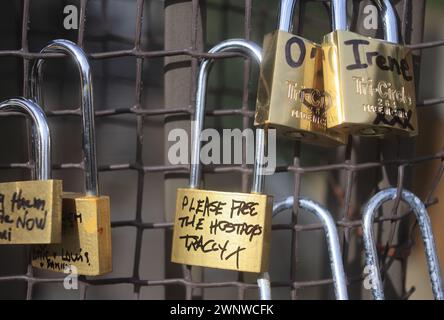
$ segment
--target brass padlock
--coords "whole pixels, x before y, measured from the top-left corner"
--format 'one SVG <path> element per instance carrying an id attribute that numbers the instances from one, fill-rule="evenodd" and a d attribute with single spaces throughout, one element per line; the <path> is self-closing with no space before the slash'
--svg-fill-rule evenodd
<path id="1" fill-rule="evenodd" d="M 33 266 L 39 268 L 62 272 L 68 267 L 75 266 L 77 274 L 84 275 L 99 275 L 112 271 L 110 210 L 110 200 L 108 196 L 99 196 L 96 154 L 92 79 L 89 62 L 83 50 L 70 41 L 66 40 L 55 40 L 41 50 L 41 53 L 65 53 L 73 59 L 79 68 L 81 88 L 81 101 L 83 144 L 83 163 L 85 170 L 85 184 L 86 194 L 76 193 L 64 193 L 62 207 L 62 244 L 38 246 L 33 251 Z M 31 79 L 33 95 L 37 101 L 41 101 L 41 84 L 43 60 L 39 60 L 34 64 L 31 74 Z"/>
<path id="2" fill-rule="evenodd" d="M 15 98 L 0 102 L 0 112 L 10 111 L 19 112 L 29 115 L 32 121 L 32 143 L 35 160 L 35 172 L 33 176 L 38 180 L 0 183 L 0 244 L 20 244 L 57 243 L 61 241 L 61 232 L 62 180 L 50 180 L 51 172 L 51 154 L 50 133 L 45 115 L 40 106 L 30 100 L 23 98 Z"/>
<path id="3" fill-rule="evenodd" d="M 272 205 L 273 197 L 261 194 L 263 186 L 263 177 L 259 161 L 263 153 L 263 144 L 258 143 L 256 154 L 252 193 L 239 193 L 210 191 L 199 189 L 201 177 L 200 158 L 201 143 L 200 136 L 203 127 L 205 108 L 207 77 L 213 59 L 206 59 L 201 64 L 198 78 L 199 80 L 196 97 L 196 109 L 194 114 L 192 130 L 192 158 L 189 188 L 178 189 L 176 201 L 176 212 L 174 225 L 171 261 L 176 263 L 257 273 L 267 271 L 270 245 Z M 245 40 L 233 39 L 222 42 L 211 49 L 208 53 L 233 52 L 241 52 L 250 56 L 260 63 L 261 59 L 261 49 L 255 44 Z M 256 140 L 263 141 L 264 129 L 256 129 Z"/>
<path id="4" fill-rule="evenodd" d="M 263 61 L 261 66 L 257 97 L 255 120 L 255 125 L 275 128 L 279 134 L 289 138 L 300 139 L 308 143 L 326 146 L 336 146 L 346 143 L 346 135 L 333 131 L 327 130 L 327 121 L 325 104 L 326 100 L 323 88 L 322 63 L 322 50 L 320 45 L 291 33 L 292 18 L 296 0 L 281 0 L 280 7 L 279 29 L 265 36 L 263 44 Z"/>
<path id="5" fill-rule="evenodd" d="M 329 104 L 327 108 L 327 123 L 329 128 L 342 132 L 366 136 L 382 136 L 391 133 L 403 136 L 415 136 L 417 132 L 417 123 L 415 89 L 413 69 L 412 50 L 399 44 L 397 21 L 395 12 L 389 0 L 378 2 L 384 18 L 385 34 L 385 41 L 371 38 L 347 31 L 345 0 L 337 0 L 332 2 L 332 8 L 335 31 L 325 36 L 322 46 L 323 50 L 324 85 Z"/>

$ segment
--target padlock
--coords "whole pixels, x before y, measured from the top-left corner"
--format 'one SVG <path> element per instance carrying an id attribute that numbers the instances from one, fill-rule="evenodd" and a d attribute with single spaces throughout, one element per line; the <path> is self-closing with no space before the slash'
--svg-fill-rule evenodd
<path id="1" fill-rule="evenodd" d="M 85 194 L 68 192 L 63 193 L 62 212 L 62 244 L 37 246 L 33 251 L 33 267 L 59 272 L 63 272 L 68 268 L 75 271 L 80 275 L 99 275 L 112 271 L 110 210 L 110 200 L 108 196 L 99 196 L 95 135 L 92 80 L 89 62 L 83 50 L 70 41 L 66 40 L 55 40 L 41 50 L 41 53 L 65 53 L 74 60 L 78 67 L 80 75 L 83 146 L 83 162 L 85 170 Z M 34 99 L 41 101 L 41 91 L 42 67 L 45 61 L 40 59 L 34 65 L 31 72 L 31 86 Z"/>
<path id="2" fill-rule="evenodd" d="M 305 198 L 299 198 L 299 208 L 304 209 L 308 212 L 316 216 L 320 220 L 324 230 L 328 246 L 328 251 L 330 262 L 330 266 L 332 270 L 333 280 L 335 295 L 337 300 L 348 300 L 347 283 L 342 260 L 341 249 L 337 228 L 334 220 L 329 210 L 313 200 Z M 285 210 L 292 209 L 294 205 L 294 197 L 291 196 L 276 202 L 273 207 L 273 217 Z"/>
<path id="3" fill-rule="evenodd" d="M 389 0 L 379 1 L 380 8 L 383 15 L 385 41 L 371 38 L 347 31 L 346 10 L 346 0 L 332 1 L 333 22 L 334 20 L 333 32 L 325 36 L 322 44 L 323 54 L 323 66 L 325 94 L 330 105 L 327 106 L 327 122 L 328 128 L 341 132 L 364 136 L 383 136 L 389 134 L 394 134 L 402 136 L 415 136 L 417 132 L 417 123 L 415 89 L 412 50 L 399 43 L 397 22 L 395 12 Z"/>
<path id="4" fill-rule="evenodd" d="M 51 154 L 50 133 L 45 115 L 39 105 L 30 100 L 23 98 L 15 98 L 0 102 L 0 112 L 19 112 L 30 116 L 32 123 L 32 143 L 35 160 L 35 172 L 33 176 L 37 180 L 0 183 L 0 244 L 38 244 L 57 243 L 61 241 L 62 181 L 50 179 L 51 173 Z"/>
<path id="5" fill-rule="evenodd" d="M 205 59 L 200 67 L 196 97 L 196 108 L 193 120 L 191 149 L 192 147 L 190 181 L 189 188 L 180 188 L 177 192 L 171 261 L 177 263 L 199 266 L 258 273 L 267 271 L 270 245 L 272 197 L 261 193 L 263 188 L 262 160 L 264 147 L 264 129 L 256 129 L 256 153 L 252 193 L 241 193 L 210 191 L 199 188 L 201 178 L 200 157 L 201 144 L 200 137 L 204 122 L 207 78 L 209 70 L 212 64 L 212 59 Z M 252 42 L 240 39 L 232 39 L 220 43 L 211 49 L 208 53 L 239 52 L 246 54 L 260 63 L 261 59 L 261 48 Z"/>
<path id="6" fill-rule="evenodd" d="M 375 217 L 379 211 L 379 209 L 385 202 L 396 199 L 398 193 L 396 188 L 389 188 L 379 192 L 371 198 L 363 209 L 362 220 L 363 235 L 366 260 L 366 264 L 367 276 L 371 285 L 372 294 L 375 300 L 383 300 L 385 299 L 382 281 L 379 266 L 373 227 Z M 434 239 L 431 223 L 424 203 L 410 191 L 403 189 L 400 193 L 401 199 L 408 204 L 413 211 L 417 219 L 419 228 L 422 236 L 426 253 L 428 267 L 431 285 L 435 300 L 444 300 L 444 287 L 441 270 Z"/>
<path id="7" fill-rule="evenodd" d="M 280 0 L 280 6 L 279 29 L 265 36 L 263 44 L 263 61 L 261 65 L 255 116 L 255 126 L 275 128 L 279 135 L 294 139 L 299 139 L 308 143 L 324 146 L 337 146 L 346 143 L 346 135 L 335 131 L 328 130 L 325 104 L 327 103 L 323 88 L 322 63 L 322 50 L 320 45 L 291 33 L 292 18 L 296 0 Z"/>

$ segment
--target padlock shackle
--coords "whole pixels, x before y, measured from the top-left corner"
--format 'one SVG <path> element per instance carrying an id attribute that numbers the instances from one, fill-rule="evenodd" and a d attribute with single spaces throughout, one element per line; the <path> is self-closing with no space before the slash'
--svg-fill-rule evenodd
<path id="1" fill-rule="evenodd" d="M 347 0 L 331 0 L 331 4 L 332 28 L 333 31 L 340 30 L 348 30 L 347 17 Z"/>
<path id="2" fill-rule="evenodd" d="M 92 77 L 90 65 L 85 53 L 81 48 L 71 41 L 62 39 L 52 41 L 41 50 L 40 53 L 64 53 L 70 57 L 76 64 L 79 70 L 80 77 L 81 97 L 82 129 L 83 161 L 85 172 L 85 187 L 86 195 L 91 196 L 99 196 L 97 163 L 96 154 L 95 126 L 94 115 Z M 43 98 L 41 93 L 43 76 L 42 72 L 45 59 L 39 59 L 34 64 L 31 71 L 31 94 L 34 100 L 41 105 L 43 105 Z"/>
<path id="3" fill-rule="evenodd" d="M 391 200 L 395 200 L 397 196 L 397 188 L 389 188 L 379 192 L 371 198 L 367 205 L 363 208 L 362 221 L 364 244 L 366 259 L 366 267 L 369 268 L 372 286 L 372 294 L 375 300 L 384 300 L 384 291 L 379 266 L 376 246 L 373 228 L 374 220 L 379 208 L 386 202 Z M 439 260 L 436 252 L 436 248 L 431 223 L 427 211 L 423 202 L 411 192 L 403 189 L 400 195 L 401 200 L 407 203 L 413 211 L 416 216 L 426 252 L 426 256 L 433 293 L 435 299 L 440 300 L 444 300 L 444 289 Z"/>
<path id="4" fill-rule="evenodd" d="M 32 100 L 21 97 L 10 99 L 0 102 L 0 112 L 19 112 L 29 116 L 32 122 L 32 140 L 31 138 L 35 159 L 35 178 L 38 180 L 49 180 L 51 176 L 51 141 L 50 132 L 45 114 L 40 106 Z"/>
<path id="5" fill-rule="evenodd" d="M 313 214 L 320 220 L 325 233 L 328 246 L 328 252 L 330 261 L 331 271 L 333 276 L 335 295 L 337 300 L 348 300 L 347 283 L 342 260 L 341 249 L 337 228 L 334 220 L 329 210 L 312 200 L 305 198 L 299 198 L 299 208 L 304 209 Z M 275 216 L 281 212 L 288 209 L 292 209 L 294 205 L 294 197 L 291 196 L 276 202 L 273 207 L 273 216 Z"/>
<path id="6" fill-rule="evenodd" d="M 398 23 L 396 13 L 394 8 L 390 0 L 376 0 L 378 5 L 382 16 L 382 20 L 384 25 L 384 38 L 386 41 L 398 44 L 400 43 L 399 39 L 398 28 Z"/>
<path id="7" fill-rule="evenodd" d="M 200 154 L 201 150 L 200 135 L 204 126 L 205 109 L 206 99 L 206 91 L 208 79 L 208 74 L 215 59 L 207 58 L 202 60 L 199 70 L 196 97 L 196 105 L 193 119 L 191 149 L 191 163 L 189 188 L 199 188 L 200 185 L 201 175 Z M 250 41 L 242 39 L 232 39 L 221 42 L 208 51 L 212 54 L 224 52 L 241 53 L 253 58 L 259 65 L 262 61 L 262 50 L 260 46 Z"/>
<path id="8" fill-rule="evenodd" d="M 290 33 L 292 31 L 293 23 L 294 10 L 296 5 L 297 0 L 281 0 L 280 3 L 279 15 L 278 20 L 278 30 L 282 30 L 282 31 Z"/>

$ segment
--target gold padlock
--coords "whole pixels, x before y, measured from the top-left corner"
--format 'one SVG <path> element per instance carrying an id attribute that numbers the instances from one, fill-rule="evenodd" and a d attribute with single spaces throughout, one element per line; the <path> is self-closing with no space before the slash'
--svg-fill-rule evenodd
<path id="1" fill-rule="evenodd" d="M 325 105 L 326 101 L 323 88 L 322 63 L 322 50 L 319 44 L 290 33 L 292 18 L 296 0 L 281 0 L 280 7 L 279 29 L 265 36 L 263 46 L 263 61 L 261 65 L 255 116 L 255 125 L 265 127 L 275 128 L 279 134 L 289 138 L 300 139 L 305 142 L 325 146 L 337 146 L 346 143 L 346 135 L 333 131 L 327 130 L 327 122 Z"/>
<path id="2" fill-rule="evenodd" d="M 76 193 L 64 193 L 62 207 L 62 243 L 55 245 L 46 245 L 35 247 L 33 251 L 33 267 L 62 272 L 67 268 L 73 269 L 80 275 L 99 275 L 112 271 L 110 210 L 110 200 L 108 196 L 99 196 L 96 154 L 92 79 L 88 60 L 83 50 L 70 41 L 66 40 L 55 40 L 41 50 L 41 53 L 65 53 L 75 61 L 79 69 L 81 86 L 81 100 L 83 143 L 83 163 L 85 170 L 85 184 L 86 194 Z M 41 84 L 43 60 L 39 60 L 34 64 L 31 74 L 31 79 L 33 95 L 36 100 L 41 102 Z"/>
<path id="3" fill-rule="evenodd" d="M 192 129 L 192 157 L 189 189 L 178 189 L 177 194 L 171 261 L 176 263 L 257 273 L 267 271 L 270 245 L 272 197 L 262 194 L 263 184 L 263 177 L 260 165 L 265 145 L 258 143 L 256 154 L 252 193 L 239 193 L 210 191 L 199 189 L 201 177 L 200 158 L 201 143 L 200 136 L 203 127 L 205 108 L 207 76 L 212 63 L 212 59 L 206 59 L 201 64 L 198 78 L 199 82 L 196 97 L 196 107 Z M 208 53 L 233 52 L 241 52 L 250 56 L 260 63 L 261 59 L 261 48 L 249 41 L 238 39 L 233 39 L 222 42 L 211 49 Z M 256 136 L 257 140 L 263 141 L 264 129 L 257 129 Z"/>
<path id="4" fill-rule="evenodd" d="M 417 132 L 417 123 L 415 89 L 413 69 L 412 51 L 408 48 L 399 44 L 397 21 L 395 12 L 389 0 L 378 2 L 384 18 L 385 34 L 385 41 L 378 40 L 347 31 L 345 0 L 332 1 L 332 8 L 335 31 L 325 36 L 322 46 L 323 50 L 324 85 L 329 104 L 327 108 L 327 123 L 329 128 L 342 132 L 365 136 L 382 136 L 391 133 L 403 136 L 415 136 Z"/>
<path id="5" fill-rule="evenodd" d="M 18 244 L 57 243 L 61 241 L 61 214 L 62 180 L 50 180 L 51 172 L 51 154 L 50 133 L 45 115 L 40 106 L 30 100 L 23 98 L 15 98 L 0 102 L 0 112 L 16 111 L 29 115 L 32 121 L 32 143 L 35 160 L 35 172 L 34 177 L 38 180 L 0 183 L 0 244 Z"/>

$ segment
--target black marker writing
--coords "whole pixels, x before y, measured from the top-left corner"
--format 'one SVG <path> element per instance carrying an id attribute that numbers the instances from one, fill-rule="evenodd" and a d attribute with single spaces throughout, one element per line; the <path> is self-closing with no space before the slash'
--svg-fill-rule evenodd
<path id="1" fill-rule="evenodd" d="M 73 262 L 79 262 L 77 261 L 83 262 L 82 250 L 80 247 L 79 252 L 75 252 L 69 251 L 63 248 L 61 250 L 61 257 L 62 261 Z"/>
<path id="2" fill-rule="evenodd" d="M 0 224 L 6 223 L 4 224 L 10 224 L 14 223 L 14 221 L 11 217 L 11 216 L 6 214 L 4 208 L 4 198 L 5 198 L 4 194 L 0 194 Z"/>
<path id="3" fill-rule="evenodd" d="M 219 201 L 214 201 L 210 202 L 208 197 L 205 197 L 205 199 L 199 199 L 197 200 L 193 197 L 190 202 L 188 196 L 184 196 L 182 202 L 182 210 L 186 208 L 188 212 L 196 214 L 200 214 L 203 216 L 210 216 L 210 213 L 213 213 L 214 215 L 218 215 L 222 214 L 223 207 L 226 203 Z"/>
<path id="4" fill-rule="evenodd" d="M 80 223 L 82 223 L 82 214 L 80 213 L 75 212 L 73 213 L 67 213 L 62 215 L 62 222 L 63 226 L 68 226 L 71 228 Z"/>
<path id="5" fill-rule="evenodd" d="M 46 202 L 45 200 L 37 198 L 34 197 L 33 200 L 26 199 L 22 194 L 22 190 L 20 189 L 18 193 L 14 191 L 11 201 L 11 212 L 15 212 L 15 209 L 19 210 L 23 209 L 24 210 L 34 208 L 38 210 L 44 211 Z"/>
<path id="6" fill-rule="evenodd" d="M 306 54 L 306 49 L 304 41 L 298 37 L 291 37 L 287 42 L 285 46 L 285 55 L 286 61 L 289 66 L 293 68 L 297 68 L 301 66 L 304 62 Z M 300 53 L 298 58 L 294 59 L 292 55 L 292 49 L 293 45 L 297 45 Z"/>
<path id="7" fill-rule="evenodd" d="M 57 270 L 65 270 L 65 268 L 70 266 L 70 264 L 63 262 L 57 262 L 55 261 L 50 258 L 46 259 L 46 269 Z M 42 262 L 40 265 L 42 266 Z"/>
<path id="8" fill-rule="evenodd" d="M 219 230 L 228 233 L 235 233 L 238 235 L 245 235 L 249 236 L 249 241 L 251 242 L 254 236 L 261 235 L 262 233 L 262 227 L 258 224 L 252 225 L 254 224 L 240 223 L 232 223 L 228 221 L 222 221 L 224 220 L 218 221 L 217 219 L 213 221 L 212 220 L 209 229 L 210 229 L 210 233 L 216 235 L 218 229 Z"/>
<path id="9" fill-rule="evenodd" d="M 406 129 L 414 130 L 414 128 L 410 122 L 413 114 L 412 110 L 409 110 L 406 112 L 402 110 L 405 115 L 406 113 L 406 117 L 402 119 L 398 116 L 397 115 L 389 116 L 384 113 L 385 112 L 379 113 L 377 113 L 377 115 L 373 123 L 375 125 L 382 123 L 387 125 L 394 126 L 398 124 L 401 128 Z"/>
<path id="10" fill-rule="evenodd" d="M 10 242 L 11 240 L 11 230 L 12 232 L 11 228 L 9 228 L 6 230 L 0 231 L 0 240 L 6 240 Z"/>
<path id="11" fill-rule="evenodd" d="M 238 245 L 236 249 L 225 256 L 228 250 L 227 248 L 229 244 L 229 240 L 226 240 L 224 244 L 222 245 L 216 242 L 212 239 L 204 241 L 203 236 L 185 235 L 178 238 L 185 240 L 185 247 L 189 252 L 192 248 L 195 251 L 202 251 L 203 253 L 220 252 L 219 257 L 222 260 L 227 260 L 235 256 L 237 269 L 239 269 L 240 252 L 247 249 L 239 246 Z"/>
<path id="12" fill-rule="evenodd" d="M 259 213 L 256 210 L 256 206 L 260 204 L 256 202 L 249 202 L 236 200 L 232 200 L 232 205 L 230 214 L 230 218 L 233 218 L 233 216 L 246 215 L 255 216 Z"/>
<path id="13" fill-rule="evenodd" d="M 20 228 L 25 229 L 29 231 L 33 230 L 35 226 L 38 229 L 42 230 L 44 229 L 46 225 L 47 211 L 45 211 L 44 216 L 43 218 L 36 218 L 38 217 L 31 218 L 28 216 L 30 212 L 26 211 L 25 211 L 23 215 L 19 216 L 16 221 L 16 228 Z"/>
<path id="14" fill-rule="evenodd" d="M 88 264 L 89 265 L 90 265 L 89 254 L 88 252 L 85 252 L 84 255 L 86 259 L 86 261 Z"/>
<path id="15" fill-rule="evenodd" d="M 190 226 L 194 228 L 196 230 L 203 230 L 203 228 L 202 226 L 205 219 L 204 218 L 200 218 L 196 219 L 196 215 L 194 215 L 191 217 L 187 216 L 183 217 L 181 217 L 178 219 L 182 228 L 185 227 Z"/>
<path id="16" fill-rule="evenodd" d="M 365 69 L 374 64 L 382 71 L 387 71 L 396 72 L 399 76 L 401 74 L 405 81 L 410 81 L 414 78 L 409 74 L 410 67 L 406 59 L 402 59 L 398 61 L 395 57 L 389 56 L 385 56 L 380 53 L 376 51 L 366 51 L 365 56 L 366 62 L 363 62 L 361 58 L 361 47 L 364 48 L 370 44 L 368 40 L 353 39 L 351 40 L 344 41 L 344 46 L 352 46 L 352 50 L 354 59 L 354 63 L 351 64 L 346 67 L 347 70 Z"/>

